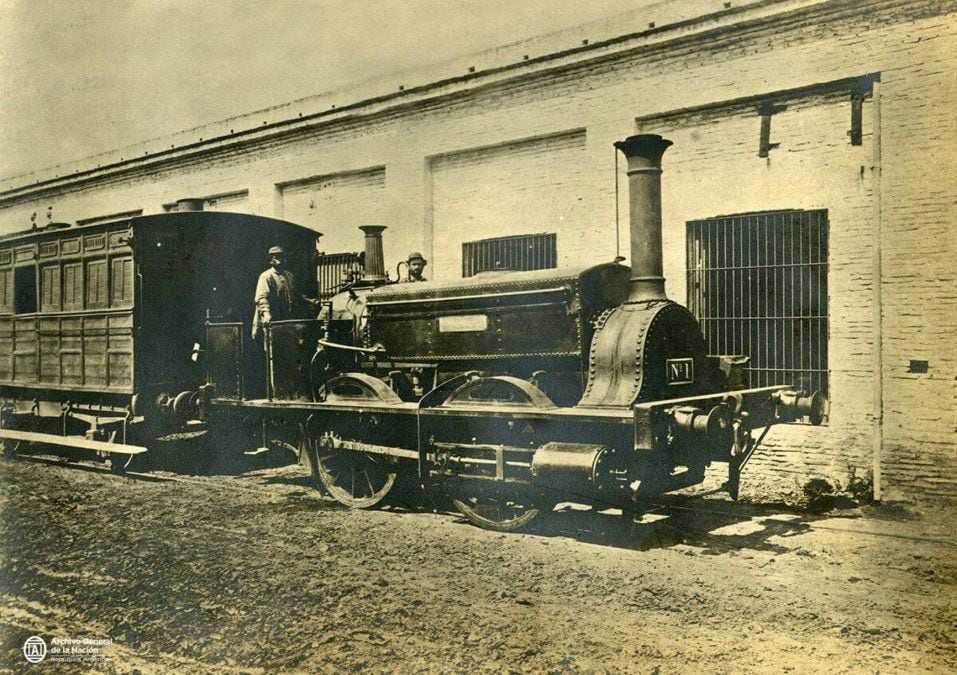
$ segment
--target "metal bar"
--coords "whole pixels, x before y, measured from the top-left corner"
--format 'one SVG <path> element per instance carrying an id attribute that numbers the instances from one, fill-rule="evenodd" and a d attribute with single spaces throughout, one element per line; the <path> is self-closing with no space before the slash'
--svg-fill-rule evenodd
<path id="1" fill-rule="evenodd" d="M 461 449 L 494 452 L 500 449 L 510 453 L 529 454 L 536 452 L 536 448 L 528 448 L 516 446 L 508 446 L 492 444 L 485 444 L 445 442 L 433 442 L 432 445 L 437 448 L 445 450 Z"/>
<path id="2" fill-rule="evenodd" d="M 688 303 L 689 310 L 698 318 L 701 314 L 698 302 L 697 288 L 692 282 L 696 277 L 701 267 L 694 255 L 693 252 L 697 250 L 696 227 L 696 221 L 688 221 L 686 224 L 686 268 L 687 290 L 686 294 Z"/>
<path id="3" fill-rule="evenodd" d="M 725 318 L 728 313 L 728 290 L 727 277 L 728 273 L 726 269 L 722 268 L 718 273 L 719 277 L 720 300 L 719 315 L 725 320 L 721 322 L 721 329 L 719 343 L 719 353 L 723 354 L 728 353 L 727 326 L 727 321 Z M 727 263 L 728 256 L 727 245 L 727 220 L 722 218 L 719 222 L 720 233 L 719 237 L 720 245 L 720 258 L 722 266 Z"/>
<path id="4" fill-rule="evenodd" d="M 272 349 L 271 332 L 269 326 L 264 326 L 264 333 L 265 349 L 267 357 L 267 399 L 271 401 L 274 397 L 274 365 Z"/>
<path id="5" fill-rule="evenodd" d="M 448 476 L 458 478 L 465 480 L 488 481 L 493 481 L 501 483 L 524 485 L 532 485 L 531 481 L 514 478 L 499 479 L 495 477 L 491 476 L 464 474 L 457 472 L 438 469 L 430 469 L 430 475 L 441 476 Z"/>
<path id="6" fill-rule="evenodd" d="M 651 410 L 678 405 L 703 401 L 720 400 L 725 393 L 731 393 L 737 396 L 745 397 L 760 396 L 766 394 L 770 394 L 785 389 L 789 388 L 785 385 L 772 385 L 772 386 L 752 388 L 743 390 L 737 390 L 733 392 L 719 392 L 644 403 L 634 405 L 634 410 Z"/>
<path id="7" fill-rule="evenodd" d="M 407 459 L 419 459 L 419 451 L 380 445 L 363 443 L 358 441 L 342 440 L 337 442 L 337 447 L 343 449 L 370 454 L 382 455 Z"/>
<path id="8" fill-rule="evenodd" d="M 459 301 L 487 298 L 489 294 L 470 294 L 472 295 L 453 296 L 437 298 L 422 298 L 382 301 L 370 300 L 368 304 L 372 307 L 381 307 L 414 304 L 441 304 Z M 519 297 L 542 294 L 565 293 L 571 291 L 568 286 L 515 291 L 494 294 L 494 298 L 513 297 Z"/>
<path id="9" fill-rule="evenodd" d="M 148 451 L 146 447 L 97 441 L 78 437 L 64 436 L 53 434 L 20 431 L 9 429 L 0 428 L 0 438 L 7 438 L 13 440 L 86 449 L 102 452 L 134 455 L 144 453 Z"/>
<path id="10" fill-rule="evenodd" d="M 336 349 L 355 352 L 372 354 L 383 353 L 387 350 L 383 347 L 364 348 L 332 342 L 327 340 L 319 339 L 317 342 L 322 345 L 331 349 Z"/>
<path id="11" fill-rule="evenodd" d="M 755 218 L 753 216 L 747 218 L 747 246 L 746 259 L 741 262 L 748 266 L 748 292 L 747 315 L 753 316 L 758 299 L 758 280 L 755 276 L 753 269 L 755 253 L 754 249 L 755 241 Z M 748 336 L 745 354 L 751 355 L 754 351 L 754 345 L 758 343 L 758 337 L 757 333 L 760 324 L 753 321 L 748 321 Z M 751 387 L 756 384 L 748 382 Z"/>
<path id="12" fill-rule="evenodd" d="M 488 459 L 468 456 L 450 455 L 446 457 L 439 458 L 434 454 L 429 453 L 429 457 L 431 461 L 438 461 L 447 459 L 449 463 L 480 467 L 487 467 L 496 466 L 498 463 L 496 459 Z M 506 461 L 503 466 L 508 467 L 517 468 L 527 470 L 531 468 L 530 462 Z"/>

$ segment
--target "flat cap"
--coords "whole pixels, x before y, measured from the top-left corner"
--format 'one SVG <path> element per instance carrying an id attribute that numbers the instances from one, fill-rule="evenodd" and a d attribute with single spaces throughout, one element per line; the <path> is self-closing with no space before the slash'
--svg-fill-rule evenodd
<path id="1" fill-rule="evenodd" d="M 282 247 L 278 246 L 272 246 L 268 251 L 268 256 L 281 255 L 285 255 L 285 252 Z"/>

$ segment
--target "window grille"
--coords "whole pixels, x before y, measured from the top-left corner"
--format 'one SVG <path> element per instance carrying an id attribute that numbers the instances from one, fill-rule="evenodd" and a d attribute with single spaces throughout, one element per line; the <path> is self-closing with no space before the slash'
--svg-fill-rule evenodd
<path id="1" fill-rule="evenodd" d="M 557 236 L 554 232 L 541 234 L 521 235 L 495 238 L 463 243 L 463 277 L 469 277 L 484 271 L 497 270 L 523 271 L 553 268 L 557 267 Z"/>
<path id="2" fill-rule="evenodd" d="M 318 296 L 320 300 L 327 300 L 340 291 L 345 283 L 357 272 L 361 274 L 364 268 L 364 253 L 349 253 L 319 254 L 317 261 Z"/>
<path id="3" fill-rule="evenodd" d="M 787 384 L 809 391 L 828 391 L 828 218 L 826 210 L 789 210 L 732 215 L 687 222 L 688 307 L 700 321 L 711 354 L 743 354 L 751 357 L 747 370 L 751 387 Z"/>

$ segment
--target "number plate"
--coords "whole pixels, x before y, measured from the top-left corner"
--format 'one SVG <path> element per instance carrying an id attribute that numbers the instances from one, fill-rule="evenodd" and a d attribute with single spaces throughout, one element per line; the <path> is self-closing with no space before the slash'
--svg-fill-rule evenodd
<path id="1" fill-rule="evenodd" d="M 666 360 L 667 382 L 670 385 L 674 385 L 689 384 L 694 382 L 694 367 L 692 358 L 684 358 L 680 359 L 670 359 Z"/>
<path id="2" fill-rule="evenodd" d="M 440 333 L 474 332 L 480 332 L 488 330 L 488 317 L 485 315 L 455 315 L 451 316 L 443 316 L 439 317 L 439 329 Z"/>

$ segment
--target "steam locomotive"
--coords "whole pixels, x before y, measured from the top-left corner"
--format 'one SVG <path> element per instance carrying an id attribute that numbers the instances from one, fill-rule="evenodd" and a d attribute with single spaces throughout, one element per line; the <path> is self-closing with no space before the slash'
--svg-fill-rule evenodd
<path id="1" fill-rule="evenodd" d="M 259 342 L 250 338 L 255 283 L 268 247 L 283 246 L 302 295 L 316 295 L 316 232 L 290 223 L 248 215 L 201 212 L 187 199 L 177 212 L 76 228 L 51 225 L 0 239 L 0 442 L 8 452 L 23 442 L 49 443 L 101 454 L 118 471 L 169 433 L 207 430 L 211 447 L 280 446 L 297 452 L 327 492 L 347 507 L 373 508 L 401 486 L 444 491 L 469 521 L 496 530 L 518 529 L 562 500 L 633 508 L 640 500 L 701 481 L 711 461 L 729 463 L 728 489 L 736 496 L 742 465 L 771 424 L 803 417 L 820 424 L 826 406 L 823 397 L 782 386 L 745 389 L 740 356 L 709 356 L 698 324 L 690 312 L 664 295 L 661 240 L 661 158 L 671 142 L 655 135 L 636 135 L 615 144 L 627 159 L 630 202 L 631 269 L 614 262 L 572 269 L 482 273 L 460 281 L 392 284 L 383 270 L 382 226 L 365 226 L 365 268 L 328 301 L 317 319 L 271 322 Z"/>
<path id="2" fill-rule="evenodd" d="M 742 358 L 708 355 L 698 323 L 688 310 L 665 297 L 662 272 L 660 175 L 662 154 L 672 143 L 656 135 L 636 135 L 615 144 L 627 159 L 630 202 L 631 269 L 615 263 L 573 269 L 485 273 L 452 282 L 387 284 L 382 262 L 381 226 L 366 226 L 366 270 L 326 305 L 318 320 L 272 322 L 263 347 L 243 343 L 247 324 L 241 321 L 207 323 L 207 382 L 202 389 L 212 433 L 251 426 L 262 430 L 262 442 L 294 437 L 320 483 L 339 503 L 356 508 L 376 507 L 401 483 L 445 491 L 463 515 L 479 526 L 499 530 L 519 529 L 560 501 L 582 501 L 632 508 L 640 500 L 701 481 L 711 461 L 729 462 L 729 489 L 736 497 L 742 464 L 757 445 L 756 431 L 801 416 L 820 424 L 826 404 L 820 393 L 805 394 L 783 386 L 743 389 Z M 247 389 L 249 351 L 262 357 L 266 388 L 257 395 Z"/>

